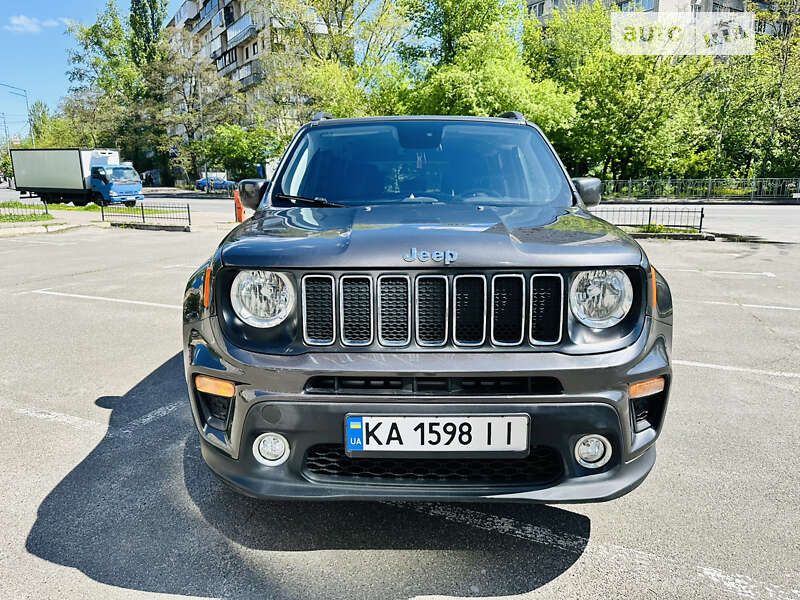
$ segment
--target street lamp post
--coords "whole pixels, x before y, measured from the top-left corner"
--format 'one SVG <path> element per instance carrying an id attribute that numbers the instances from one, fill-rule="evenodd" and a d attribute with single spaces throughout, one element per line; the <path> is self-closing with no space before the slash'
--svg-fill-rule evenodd
<path id="1" fill-rule="evenodd" d="M 22 97 L 25 97 L 27 114 L 28 118 L 29 130 L 31 136 L 33 148 L 36 148 L 35 136 L 32 125 L 28 95 L 26 89 L 18 87 L 3 83 L 0 83 L 0 86 L 8 88 L 12 90 L 17 90 L 9 92 L 10 94 Z"/>

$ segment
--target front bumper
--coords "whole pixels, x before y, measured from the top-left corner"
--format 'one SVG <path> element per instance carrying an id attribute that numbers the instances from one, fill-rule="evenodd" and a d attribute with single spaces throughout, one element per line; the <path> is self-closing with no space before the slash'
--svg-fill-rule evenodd
<path id="1" fill-rule="evenodd" d="M 144 195 L 142 194 L 130 193 L 132 194 L 123 194 L 116 196 L 109 196 L 108 201 L 111 203 L 119 203 L 135 201 L 144 201 Z"/>
<path id="2" fill-rule="evenodd" d="M 186 373 L 195 421 L 201 436 L 202 455 L 210 468 L 226 482 L 245 495 L 269 498 L 348 499 L 493 500 L 547 502 L 578 502 L 610 500 L 639 486 L 656 461 L 654 443 L 663 425 L 636 433 L 627 390 L 629 383 L 660 376 L 670 379 L 671 326 L 649 318 L 641 336 L 633 345 L 618 351 L 597 355 L 572 356 L 556 353 L 463 353 L 456 358 L 449 353 L 310 353 L 293 356 L 277 356 L 248 353 L 227 343 L 213 318 L 187 324 L 184 332 Z M 434 481 L 400 481 L 318 476 L 307 468 L 306 453 L 317 444 L 342 444 L 345 414 L 513 414 L 523 412 L 531 415 L 531 445 L 556 449 L 561 465 L 559 477 L 541 484 L 475 484 Z M 528 396 L 415 396 L 306 394 L 303 388 L 310 377 L 319 375 L 409 377 L 440 376 L 503 376 L 556 376 L 563 384 L 563 394 Z M 208 426 L 203 417 L 192 381 L 200 373 L 237 382 L 231 421 L 225 431 Z M 595 471 L 579 466 L 572 455 L 575 442 L 588 432 L 605 435 L 612 443 L 612 459 L 605 467 Z M 280 432 L 290 441 L 290 460 L 275 468 L 256 462 L 251 449 L 257 436 L 266 431 Z M 665 412 L 668 388 L 663 399 Z"/>

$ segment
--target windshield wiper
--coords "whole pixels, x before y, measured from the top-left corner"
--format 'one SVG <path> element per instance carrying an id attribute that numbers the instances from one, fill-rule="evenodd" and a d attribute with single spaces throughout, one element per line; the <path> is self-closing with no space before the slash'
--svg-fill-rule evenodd
<path id="1" fill-rule="evenodd" d="M 302 202 L 313 206 L 322 207 L 345 207 L 345 205 L 338 203 L 328 201 L 324 198 L 320 197 L 310 198 L 284 194 L 277 194 L 274 198 L 294 202 Z"/>

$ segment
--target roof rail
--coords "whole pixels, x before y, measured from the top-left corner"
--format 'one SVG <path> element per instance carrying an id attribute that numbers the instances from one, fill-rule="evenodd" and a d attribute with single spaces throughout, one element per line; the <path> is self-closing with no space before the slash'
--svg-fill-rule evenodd
<path id="1" fill-rule="evenodd" d="M 500 118 L 512 119 L 522 121 L 526 121 L 525 117 L 521 112 L 517 111 L 509 111 L 500 115 Z"/>
<path id="2" fill-rule="evenodd" d="M 334 117 L 329 113 L 324 111 L 320 111 L 315 113 L 312 115 L 312 121 L 320 121 L 324 120 L 333 119 Z"/>

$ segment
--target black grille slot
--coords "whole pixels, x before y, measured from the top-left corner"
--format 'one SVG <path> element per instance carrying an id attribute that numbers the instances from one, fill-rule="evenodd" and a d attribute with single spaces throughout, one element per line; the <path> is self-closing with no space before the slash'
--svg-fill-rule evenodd
<path id="1" fill-rule="evenodd" d="M 381 276 L 378 281 L 379 305 L 379 340 L 382 345 L 391 346 L 401 346 L 410 343 L 410 280 L 404 276 Z"/>
<path id="2" fill-rule="evenodd" d="M 197 391 L 197 395 L 200 409 L 203 419 L 209 426 L 219 430 L 226 431 L 229 424 L 233 406 L 232 399 Z"/>
<path id="3" fill-rule="evenodd" d="M 493 277 L 492 286 L 492 342 L 505 345 L 516 345 L 522 342 L 524 334 L 524 278 L 514 275 Z"/>
<path id="4" fill-rule="evenodd" d="M 334 343 L 335 329 L 333 283 L 333 278 L 329 276 L 308 276 L 303 279 L 303 290 L 305 318 L 304 328 L 305 341 L 312 345 L 322 345 Z"/>
<path id="5" fill-rule="evenodd" d="M 563 388 L 558 378 L 546 376 L 526 377 L 517 376 L 497 377 L 399 377 L 313 376 L 305 384 L 305 392 L 311 394 L 401 395 L 456 395 L 465 396 L 514 395 L 558 395 L 563 393 Z"/>
<path id="6" fill-rule="evenodd" d="M 340 278 L 341 295 L 342 342 L 347 345 L 369 345 L 372 340 L 372 306 L 371 279 L 367 277 L 355 276 L 349 276 Z"/>
<path id="7" fill-rule="evenodd" d="M 420 345 L 429 346 L 444 345 L 447 340 L 447 318 L 448 282 L 445 276 L 419 276 L 417 280 L 416 306 L 417 332 L 417 340 Z"/>
<path id="8" fill-rule="evenodd" d="M 531 278 L 530 293 L 530 337 L 532 343 L 554 344 L 560 341 L 562 325 L 562 279 L 560 275 L 536 275 Z"/>
<path id="9" fill-rule="evenodd" d="M 530 456 L 522 458 L 377 458 L 347 457 L 342 444 L 319 444 L 311 447 L 306 454 L 304 470 L 314 478 L 336 480 L 370 480 L 380 483 L 424 482 L 471 485 L 545 485 L 557 481 L 563 474 L 562 462 L 557 450 L 542 446 L 531 448 Z"/>
<path id="10" fill-rule="evenodd" d="M 455 278 L 454 285 L 454 342 L 463 345 L 481 345 L 485 339 L 485 320 L 486 306 L 485 279 L 481 276 L 460 276 Z"/>

